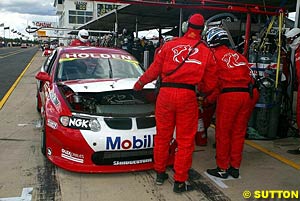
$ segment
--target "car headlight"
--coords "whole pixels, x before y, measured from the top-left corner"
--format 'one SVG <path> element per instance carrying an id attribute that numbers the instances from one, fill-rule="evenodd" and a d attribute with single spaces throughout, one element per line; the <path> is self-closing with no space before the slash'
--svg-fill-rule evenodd
<path id="1" fill-rule="evenodd" d="M 101 130 L 101 126 L 97 119 L 93 118 L 87 118 L 72 116 L 73 117 L 65 116 L 61 116 L 60 119 L 59 118 L 61 124 L 65 127 L 77 129 L 84 130 L 90 130 L 96 132 L 100 131 Z"/>
<path id="2" fill-rule="evenodd" d="M 90 120 L 90 129 L 95 132 L 97 132 L 101 130 L 101 126 L 97 119 L 94 119 Z"/>
<path id="3" fill-rule="evenodd" d="M 67 127 L 68 126 L 70 117 L 66 116 L 61 116 L 60 118 L 60 122 L 63 126 Z"/>

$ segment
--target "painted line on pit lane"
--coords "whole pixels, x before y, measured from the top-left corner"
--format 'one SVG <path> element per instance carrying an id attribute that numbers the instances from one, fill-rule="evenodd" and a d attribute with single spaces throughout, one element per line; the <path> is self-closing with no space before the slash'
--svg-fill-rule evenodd
<path id="1" fill-rule="evenodd" d="M 36 53 L 28 64 L 20 75 L 8 91 L 4 96 L 2 100 L 0 102 L 0 110 L 1 110 L 3 106 L 8 99 L 11 94 L 16 87 L 23 76 L 30 66 L 37 54 L 38 53 Z"/>
<path id="2" fill-rule="evenodd" d="M 21 197 L 12 197 L 4 198 L 0 198 L 0 201 L 31 201 L 32 199 L 32 194 L 33 188 L 23 188 L 22 192 Z"/>
<path id="3" fill-rule="evenodd" d="M 292 167 L 298 170 L 300 170 L 300 165 L 286 158 L 281 156 L 281 155 L 275 153 L 261 146 L 256 143 L 249 140 L 245 140 L 245 143 L 250 146 L 268 155 L 269 155 L 274 158 Z"/>
<path id="4" fill-rule="evenodd" d="M 0 55 L 0 59 L 10 56 L 15 55 L 21 52 L 25 52 L 27 50 L 23 51 L 25 50 L 17 50 L 17 51 L 5 53 L 5 54 Z"/>

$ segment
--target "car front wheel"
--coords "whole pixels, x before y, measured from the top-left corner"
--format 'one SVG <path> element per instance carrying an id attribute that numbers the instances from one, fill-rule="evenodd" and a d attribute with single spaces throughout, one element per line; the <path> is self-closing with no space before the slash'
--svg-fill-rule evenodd
<path id="1" fill-rule="evenodd" d="M 43 121 L 42 129 L 43 127 L 42 131 L 41 136 L 41 151 L 44 156 L 46 156 L 46 135 L 45 126 L 45 122 Z"/>

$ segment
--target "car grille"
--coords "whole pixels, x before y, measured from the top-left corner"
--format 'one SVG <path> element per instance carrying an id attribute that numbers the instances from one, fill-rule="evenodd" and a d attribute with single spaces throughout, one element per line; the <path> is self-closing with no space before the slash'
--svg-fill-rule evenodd
<path id="1" fill-rule="evenodd" d="M 152 162 L 153 160 L 153 150 L 152 148 L 150 149 L 135 150 L 129 151 L 107 151 L 95 152 L 92 156 L 92 160 L 94 164 L 99 165 L 115 165 L 117 161 L 121 164 L 122 162 L 126 165 L 142 163 L 145 163 L 145 161 Z M 150 161 L 148 160 L 151 159 Z"/>
<path id="2" fill-rule="evenodd" d="M 119 118 L 104 118 L 105 123 L 112 129 L 127 130 L 133 129 L 132 128 L 132 119 L 130 118 L 121 118 L 117 117 Z M 155 127 L 156 123 L 155 122 L 155 117 L 138 117 L 137 119 L 136 117 L 137 124 L 137 128 L 140 129 L 152 128 Z"/>
<path id="3" fill-rule="evenodd" d="M 144 117 L 142 118 L 138 118 L 136 119 L 137 123 L 137 128 L 140 129 L 151 128 L 156 126 L 155 117 Z"/>
<path id="4" fill-rule="evenodd" d="M 131 118 L 104 118 L 105 123 L 111 128 L 113 129 L 126 130 L 130 130 L 132 127 L 132 122 Z"/>

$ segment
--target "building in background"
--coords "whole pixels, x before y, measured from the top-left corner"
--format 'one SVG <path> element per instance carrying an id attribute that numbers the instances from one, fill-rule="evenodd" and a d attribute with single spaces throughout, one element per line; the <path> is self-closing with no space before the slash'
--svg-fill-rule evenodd
<path id="1" fill-rule="evenodd" d="M 69 29 L 66 31 L 61 31 L 63 30 L 58 31 L 59 41 L 65 45 L 69 44 L 72 39 L 77 35 L 70 35 L 71 30 L 74 30 L 92 20 L 94 20 L 108 12 L 117 8 L 122 4 L 117 4 L 104 2 L 94 1 L 88 1 L 80 0 L 82 1 L 74 0 L 54 0 L 54 6 L 56 9 L 56 14 L 59 18 L 58 27 L 63 28 Z M 77 32 L 71 32 L 75 34 Z"/>

